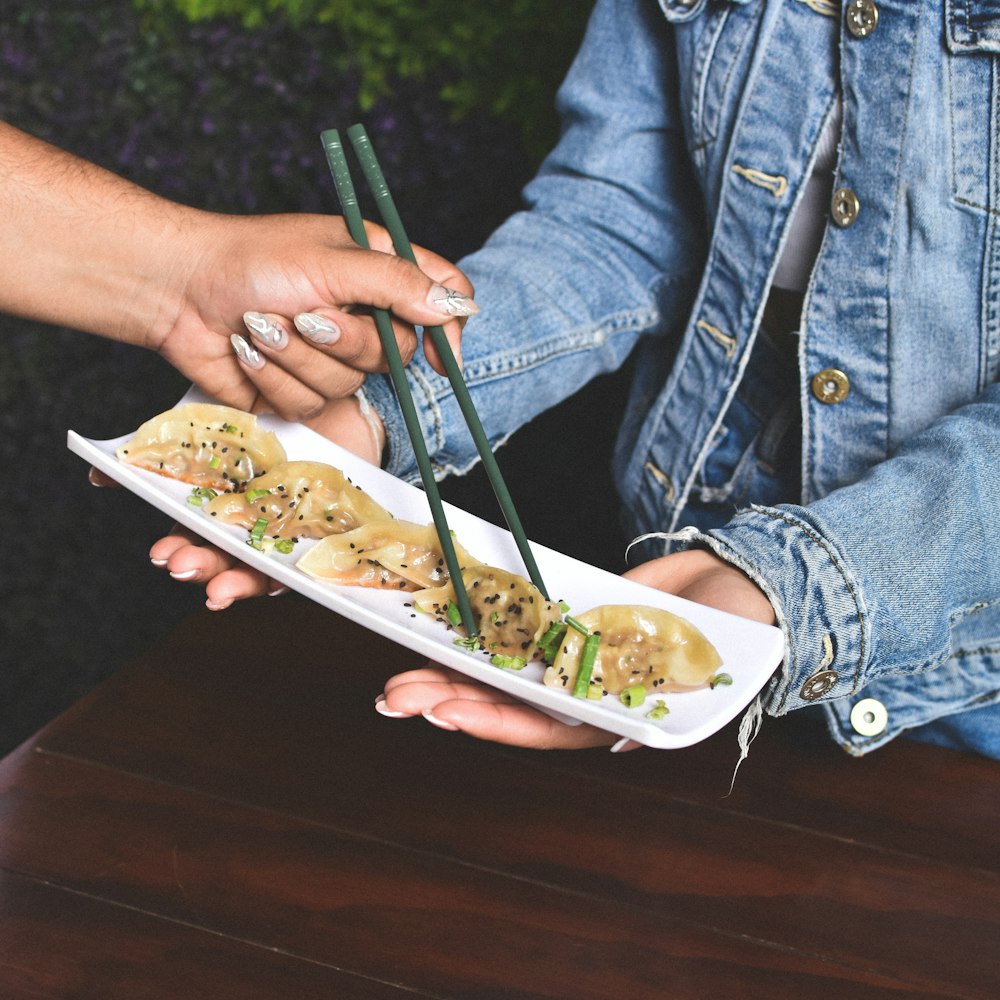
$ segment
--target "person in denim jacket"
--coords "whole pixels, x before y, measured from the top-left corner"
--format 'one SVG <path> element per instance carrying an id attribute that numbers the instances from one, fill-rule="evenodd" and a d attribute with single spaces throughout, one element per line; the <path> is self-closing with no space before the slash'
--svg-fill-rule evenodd
<path id="1" fill-rule="evenodd" d="M 821 705 L 835 741 L 860 755 L 904 732 L 1000 757 L 1000 3 L 985 0 L 598 0 L 583 46 L 558 96 L 565 131 L 525 193 L 525 206 L 462 264 L 482 309 L 464 328 L 464 371 L 492 442 L 500 444 L 522 423 L 638 351 L 635 383 L 615 454 L 615 471 L 633 534 L 646 536 L 646 560 L 630 574 L 669 591 L 780 625 L 787 645 L 782 666 L 762 695 L 768 715 Z M 430 668 L 391 679 L 377 707 L 389 716 L 424 714 L 439 726 L 524 745 L 566 746 L 612 742 L 608 734 L 561 725 L 451 674 Z M 448 383 L 417 357 L 412 382 L 434 458 L 446 472 L 464 472 L 477 460 Z M 375 375 L 363 390 L 383 421 L 389 472 L 415 480 L 411 452 L 387 382 Z"/>

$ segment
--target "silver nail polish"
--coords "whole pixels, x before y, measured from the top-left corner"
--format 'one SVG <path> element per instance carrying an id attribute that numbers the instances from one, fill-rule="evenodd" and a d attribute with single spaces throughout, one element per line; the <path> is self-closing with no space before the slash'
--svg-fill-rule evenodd
<path id="1" fill-rule="evenodd" d="M 327 345 L 336 342 L 341 336 L 340 328 L 334 323 L 324 317 L 309 313 L 302 313 L 295 316 L 293 320 L 297 330 L 304 336 L 314 343 L 320 345 Z"/>
<path id="2" fill-rule="evenodd" d="M 251 346 L 246 339 L 239 335 L 233 334 L 230 339 L 234 351 L 241 362 L 251 369 L 258 370 L 264 366 L 264 360 L 258 351 Z"/>
<path id="3" fill-rule="evenodd" d="M 262 313 L 250 311 L 244 314 L 244 322 L 251 334 L 262 342 L 275 349 L 282 349 L 287 344 L 287 335 L 281 327 L 269 320 Z"/>
<path id="4" fill-rule="evenodd" d="M 472 298 L 457 291 L 435 283 L 430 289 L 427 299 L 429 305 L 446 315 L 463 317 L 474 315 L 479 312 L 479 308 Z"/>

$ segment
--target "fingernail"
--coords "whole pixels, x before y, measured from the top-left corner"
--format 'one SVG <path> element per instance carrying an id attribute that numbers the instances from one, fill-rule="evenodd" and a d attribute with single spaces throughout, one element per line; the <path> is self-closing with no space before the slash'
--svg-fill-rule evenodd
<path id="1" fill-rule="evenodd" d="M 151 558 L 150 561 L 153 566 L 159 568 L 166 567 L 168 560 L 162 559 Z"/>
<path id="2" fill-rule="evenodd" d="M 246 339 L 239 335 L 233 334 L 230 339 L 234 351 L 241 362 L 248 367 L 255 370 L 259 370 L 264 366 L 265 362 L 262 356 L 248 343 Z"/>
<path id="3" fill-rule="evenodd" d="M 303 313 L 295 316 L 293 321 L 296 328 L 300 333 L 314 343 L 320 345 L 326 345 L 334 343 L 341 337 L 341 331 L 338 325 L 324 317 L 309 313 Z"/>
<path id="4" fill-rule="evenodd" d="M 479 308 L 472 298 L 457 291 L 435 283 L 431 288 L 427 297 L 427 304 L 444 315 L 461 317 L 474 315 L 479 312 Z"/>
<path id="5" fill-rule="evenodd" d="M 226 609 L 232 605 L 232 600 L 217 601 L 207 600 L 206 605 L 207 608 L 212 611 L 221 611 Z"/>
<path id="6" fill-rule="evenodd" d="M 194 579 L 198 574 L 198 570 L 192 568 L 191 570 L 179 572 L 172 572 L 169 574 L 174 580 L 183 581 Z"/>
<path id="7" fill-rule="evenodd" d="M 288 587 L 283 585 L 279 585 L 267 592 L 267 596 L 272 597 L 277 597 L 283 595 L 289 591 Z"/>
<path id="8" fill-rule="evenodd" d="M 251 334 L 262 343 L 277 351 L 282 349 L 288 344 L 288 336 L 284 329 L 258 312 L 248 311 L 243 316 L 244 322 Z"/>
<path id="9" fill-rule="evenodd" d="M 88 473 L 88 482 L 93 486 L 100 488 L 105 487 L 105 482 L 100 479 L 95 468 L 91 467 Z"/>
<path id="10" fill-rule="evenodd" d="M 374 707 L 378 713 L 388 718 L 407 718 L 412 717 L 407 713 L 392 710 L 388 708 L 384 695 L 379 695 L 376 699 Z"/>
<path id="11" fill-rule="evenodd" d="M 617 753 L 624 752 L 635 749 L 642 745 L 638 742 L 627 737 L 621 739 L 610 747 L 610 753 Z"/>
<path id="12" fill-rule="evenodd" d="M 449 731 L 458 731 L 458 727 L 448 722 L 446 722 L 437 718 L 429 711 L 424 711 L 422 714 L 425 719 L 432 724 L 442 729 Z"/>

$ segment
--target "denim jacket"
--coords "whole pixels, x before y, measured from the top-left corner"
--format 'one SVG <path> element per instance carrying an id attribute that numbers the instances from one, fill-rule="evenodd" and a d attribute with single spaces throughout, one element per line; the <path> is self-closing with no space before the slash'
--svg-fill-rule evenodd
<path id="1" fill-rule="evenodd" d="M 772 600 L 786 641 L 785 661 L 763 696 L 769 714 L 823 704 L 834 739 L 858 755 L 928 721 L 1000 701 L 1000 0 L 855 0 L 846 12 L 833 0 L 598 0 L 581 50 L 559 94 L 564 127 L 559 143 L 525 192 L 525 206 L 463 263 L 483 312 L 468 322 L 463 343 L 464 371 L 491 441 L 499 446 L 519 425 L 638 350 L 636 379 L 616 452 L 616 476 L 634 532 L 686 532 L 750 574 Z M 810 275 L 787 395 L 801 432 L 793 479 L 761 473 L 761 440 L 733 440 L 739 399 L 773 392 L 759 334 L 768 289 L 825 123 L 842 114 L 834 184 L 839 198 Z M 448 384 L 419 359 L 409 369 L 427 440 L 443 474 L 468 470 L 476 455 Z M 405 431 L 387 382 L 375 376 L 365 391 L 386 421 L 392 473 L 415 478 Z M 860 723 L 851 713 L 861 699 L 873 699 L 883 718 Z"/>

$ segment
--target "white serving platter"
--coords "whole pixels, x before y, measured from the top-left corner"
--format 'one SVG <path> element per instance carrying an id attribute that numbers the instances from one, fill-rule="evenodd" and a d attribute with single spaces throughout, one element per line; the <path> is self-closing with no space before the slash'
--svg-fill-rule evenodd
<path id="1" fill-rule="evenodd" d="M 543 665 L 530 664 L 519 672 L 495 667 L 482 652 L 471 652 L 455 644 L 456 635 L 426 615 L 413 616 L 407 593 L 328 585 L 307 576 L 294 565 L 315 541 L 301 540 L 290 555 L 258 551 L 247 544 L 247 530 L 218 523 L 188 502 L 191 486 L 118 462 L 115 452 L 135 431 L 110 440 L 92 440 L 70 429 L 67 442 L 70 450 L 146 501 L 213 544 L 327 608 L 441 664 L 502 690 L 570 724 L 587 723 L 651 747 L 678 748 L 700 742 L 719 730 L 746 708 L 778 667 L 784 650 L 780 630 L 723 612 L 640 585 L 543 546 L 531 543 L 536 562 L 552 599 L 565 601 L 575 615 L 602 604 L 637 604 L 663 608 L 688 620 L 714 644 L 733 683 L 713 689 L 662 695 L 670 712 L 658 720 L 646 717 L 660 695 L 650 695 L 642 706 L 628 708 L 616 697 L 606 696 L 599 701 L 575 698 L 565 690 L 550 688 L 542 684 Z M 276 433 L 290 460 L 312 460 L 333 465 L 398 518 L 428 524 L 432 519 L 424 492 L 359 459 L 306 427 L 263 415 L 259 424 Z M 450 504 L 444 504 L 449 525 L 467 551 L 484 563 L 528 575 L 510 532 Z M 212 401 L 192 390 L 179 402 Z"/>

